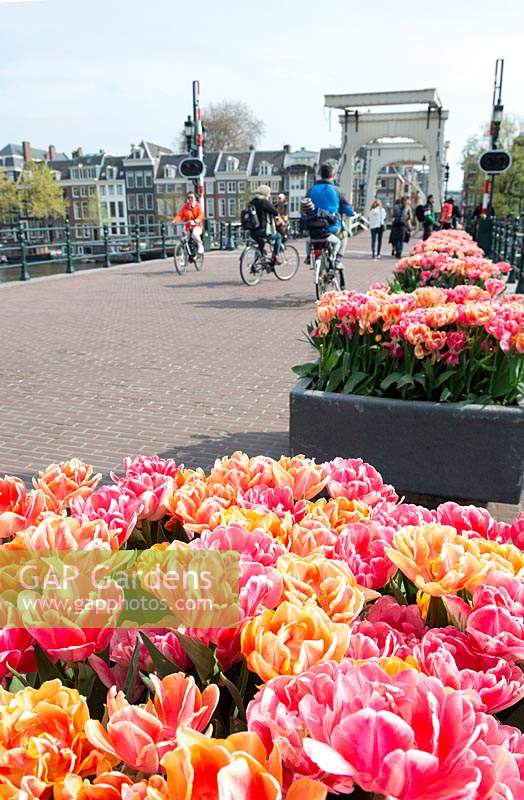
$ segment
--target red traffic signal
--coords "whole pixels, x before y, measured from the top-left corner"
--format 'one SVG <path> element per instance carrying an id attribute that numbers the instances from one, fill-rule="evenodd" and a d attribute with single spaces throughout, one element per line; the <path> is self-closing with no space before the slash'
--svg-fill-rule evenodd
<path id="1" fill-rule="evenodd" d="M 496 150 L 492 151 L 488 151 L 482 154 L 479 160 L 479 167 L 485 172 L 490 174 L 501 173 L 507 170 L 511 165 L 512 161 L 511 156 L 508 152 L 501 150 Z"/>
<path id="2" fill-rule="evenodd" d="M 179 165 L 179 171 L 182 176 L 186 178 L 198 178 L 204 173 L 205 167 L 204 163 L 201 159 L 194 157 L 188 157 L 181 161 Z"/>

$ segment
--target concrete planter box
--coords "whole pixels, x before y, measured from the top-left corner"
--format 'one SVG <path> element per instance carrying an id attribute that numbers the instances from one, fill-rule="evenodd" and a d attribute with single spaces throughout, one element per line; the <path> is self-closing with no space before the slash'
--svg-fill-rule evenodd
<path id="1" fill-rule="evenodd" d="M 290 393 L 290 445 L 292 454 L 302 453 L 319 461 L 330 460 L 335 457 L 360 457 L 377 468 L 386 482 L 393 484 L 397 491 L 463 499 L 518 503 L 523 485 L 524 461 L 524 409 L 516 407 L 483 406 L 458 403 L 442 404 L 434 402 L 410 401 L 322 392 L 309 390 L 310 380 L 304 379 L 299 381 Z"/>

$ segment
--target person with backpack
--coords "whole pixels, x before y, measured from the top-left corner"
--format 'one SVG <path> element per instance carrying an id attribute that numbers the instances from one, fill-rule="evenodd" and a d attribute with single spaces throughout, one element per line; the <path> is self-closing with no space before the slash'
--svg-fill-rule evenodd
<path id="1" fill-rule="evenodd" d="M 344 288 L 345 284 L 343 270 L 340 262 L 337 258 L 342 243 L 340 237 L 331 232 L 331 227 L 337 222 L 337 215 L 315 207 L 313 202 L 310 197 L 304 197 L 301 201 L 301 220 L 303 228 L 308 232 L 309 238 L 307 244 L 310 253 L 314 243 L 319 243 L 323 244 L 330 243 L 332 248 L 333 259 L 339 275 L 340 287 Z"/>
<path id="2" fill-rule="evenodd" d="M 336 216 L 336 221 L 330 227 L 330 232 L 340 238 L 340 234 L 343 233 L 342 216 L 354 216 L 355 212 L 340 189 L 335 184 L 335 166 L 328 161 L 320 165 L 320 178 L 311 188 L 308 193 L 315 207 Z M 343 271 L 341 264 L 342 255 L 339 248 L 337 255 L 337 267 L 340 271 L 341 287 L 345 286 Z M 310 263 L 310 256 L 308 252 L 304 263 Z"/>
<path id="3" fill-rule="evenodd" d="M 409 240 L 409 220 L 406 197 L 398 198 L 393 208 L 390 241 L 393 249 L 393 253 L 396 258 L 401 258 L 404 244 L 407 237 Z"/>
<path id="4" fill-rule="evenodd" d="M 372 204 L 368 217 L 371 235 L 371 247 L 373 260 L 380 259 L 381 257 L 381 250 L 386 214 L 385 210 L 382 205 L 380 199 L 375 199 Z"/>
<path id="5" fill-rule="evenodd" d="M 282 236 L 276 227 L 276 221 L 279 216 L 279 210 L 271 201 L 271 188 L 264 184 L 257 188 L 247 207 L 242 211 L 240 220 L 243 228 L 248 231 L 251 237 L 256 243 L 263 255 L 266 242 L 273 242 L 273 263 L 280 263 L 280 252 L 282 245 Z"/>
<path id="6" fill-rule="evenodd" d="M 423 240 L 427 240 L 433 231 L 436 224 L 436 219 L 434 211 L 434 200 L 433 195 L 428 195 L 425 207 L 424 208 L 423 231 Z"/>

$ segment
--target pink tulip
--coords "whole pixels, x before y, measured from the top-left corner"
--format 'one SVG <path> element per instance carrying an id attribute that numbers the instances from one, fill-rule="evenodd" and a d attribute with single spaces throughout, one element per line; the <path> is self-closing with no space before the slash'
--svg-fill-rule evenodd
<path id="1" fill-rule="evenodd" d="M 36 671 L 36 663 L 33 645 L 33 637 L 23 628 L 12 628 L 6 627 L 0 630 L 0 680 L 13 674 L 8 670 L 8 666 L 23 674 L 31 673 Z"/>
<path id="2" fill-rule="evenodd" d="M 384 484 L 381 476 L 372 466 L 366 463 L 361 459 L 349 459 L 337 458 L 330 462 L 326 462 L 322 466 L 323 473 L 327 481 L 327 490 L 331 497 L 343 496 L 351 500 L 361 500 L 372 507 L 383 501 L 395 502 L 398 498 L 394 490 L 390 485 Z"/>
<path id="3" fill-rule="evenodd" d="M 355 576 L 359 584 L 371 589 L 377 589 L 385 585 L 396 572 L 397 568 L 385 554 L 385 547 L 391 545 L 394 530 L 374 522 L 367 523 L 352 523 L 343 527 L 333 550 L 333 556 L 345 562 Z"/>
<path id="4" fill-rule="evenodd" d="M 477 588 L 473 593 L 473 609 L 467 620 L 467 631 L 475 642 L 477 648 L 491 655 L 515 661 L 524 661 L 524 584 L 518 579 L 503 573 L 491 573 L 486 579 L 485 583 Z"/>
<path id="5" fill-rule="evenodd" d="M 449 501 L 439 506 L 435 513 L 436 519 L 440 524 L 454 527 L 459 534 L 465 534 L 470 538 L 479 537 L 503 543 L 511 541 L 511 529 L 508 524 L 496 522 L 487 509 L 477 507 L 472 505 L 462 506 L 455 502 Z"/>
<path id="6" fill-rule="evenodd" d="M 121 478 L 113 474 L 110 476 L 126 495 L 135 498 L 139 503 L 136 508 L 138 520 L 159 521 L 166 515 L 168 500 L 176 488 L 176 478 L 182 468 L 178 466 L 170 459 L 162 459 L 156 456 L 139 456 L 134 459 L 126 458 L 124 462 L 125 476 Z"/>
<path id="7" fill-rule="evenodd" d="M 524 676 L 521 670 L 513 664 L 497 657 L 482 654 L 475 650 L 473 640 L 467 635 L 451 627 L 440 629 L 432 629 L 427 632 L 420 643 L 414 647 L 413 654 L 425 674 L 434 676 L 440 679 L 444 685 L 456 690 L 461 689 L 467 691 L 477 709 L 494 713 L 514 705 L 524 696 Z M 475 694 L 478 694 L 479 702 L 475 702 Z"/>
<path id="8" fill-rule="evenodd" d="M 112 486 L 102 486 L 86 499 L 78 497 L 71 501 L 71 510 L 73 515 L 81 520 L 103 520 L 112 532 L 113 530 L 120 546 L 128 539 L 136 525 L 138 517 L 138 512 L 143 507 L 140 499 L 127 494 L 117 486 Z"/>
<path id="9" fill-rule="evenodd" d="M 283 520 L 289 514 L 292 518 L 293 522 L 299 522 L 308 511 L 307 501 L 303 499 L 295 502 L 292 489 L 286 486 L 279 486 L 272 488 L 262 485 L 258 485 L 243 493 L 239 492 L 237 502 L 240 507 L 252 509 L 261 513 L 273 512 Z"/>
<path id="10" fill-rule="evenodd" d="M 427 630 L 424 624 L 418 605 L 400 605 L 392 596 L 383 596 L 374 603 L 370 608 L 366 617 L 366 621 L 373 624 L 380 622 L 386 623 L 392 628 L 407 637 L 414 637 L 418 639 L 422 638 Z"/>
<path id="11" fill-rule="evenodd" d="M 242 559 L 259 563 L 263 566 L 274 566 L 279 557 L 287 552 L 286 547 L 264 531 L 259 529 L 249 532 L 240 523 L 233 523 L 228 526 L 219 526 L 211 531 L 204 531 L 200 537 L 192 542 L 192 548 L 199 550 L 213 550 L 226 551 L 231 550 L 238 551 Z"/>

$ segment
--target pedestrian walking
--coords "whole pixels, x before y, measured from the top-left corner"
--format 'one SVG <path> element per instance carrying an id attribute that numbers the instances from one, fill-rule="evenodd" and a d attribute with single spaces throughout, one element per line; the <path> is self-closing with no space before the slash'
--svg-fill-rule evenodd
<path id="1" fill-rule="evenodd" d="M 436 219 L 434 211 L 434 200 L 433 195 L 428 195 L 426 203 L 424 212 L 423 229 L 423 240 L 427 240 L 433 231 L 436 224 Z"/>
<path id="2" fill-rule="evenodd" d="M 386 217 L 386 213 L 379 198 L 375 199 L 372 203 L 368 218 L 370 226 L 371 238 L 371 248 L 373 261 L 381 258 L 381 253 L 382 241 Z"/>
<path id="3" fill-rule="evenodd" d="M 442 229 L 451 229 L 452 225 L 453 213 L 453 201 L 447 198 L 442 206 L 439 219 L 440 225 Z"/>
<path id="4" fill-rule="evenodd" d="M 402 252 L 405 241 L 409 241 L 409 234 L 408 211 L 406 205 L 406 198 L 404 197 L 397 200 L 393 208 L 392 223 L 391 227 L 390 242 L 392 244 L 394 256 L 397 258 L 402 258 Z"/>

